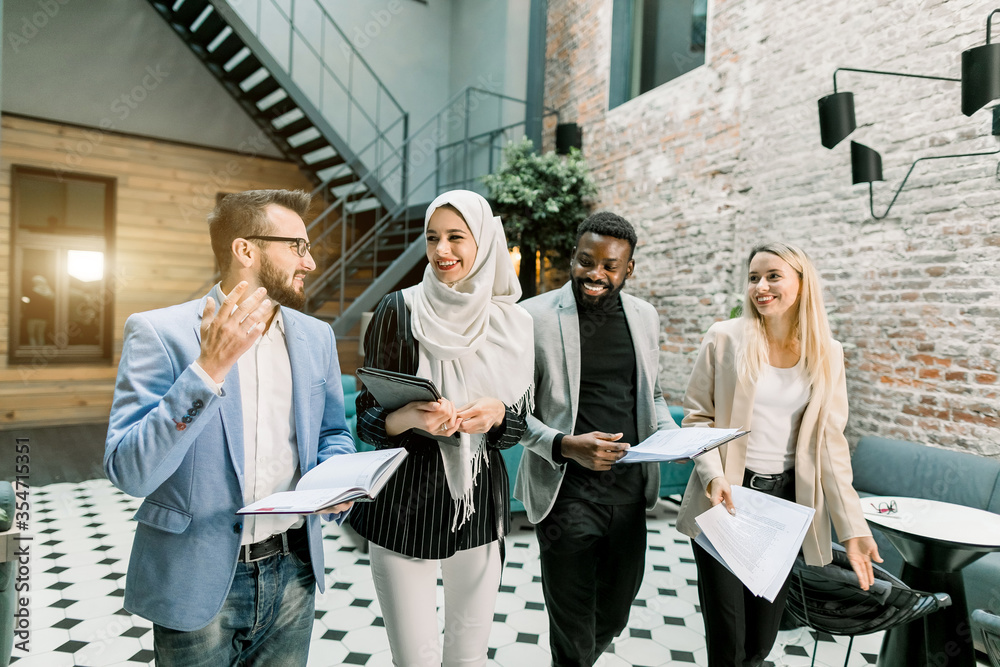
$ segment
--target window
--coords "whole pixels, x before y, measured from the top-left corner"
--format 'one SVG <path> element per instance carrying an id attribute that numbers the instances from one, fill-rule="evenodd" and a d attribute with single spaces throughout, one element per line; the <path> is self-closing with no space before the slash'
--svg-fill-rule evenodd
<path id="1" fill-rule="evenodd" d="M 92 176 L 51 172 L 16 165 L 12 173 L 12 265 L 9 360 L 13 364 L 39 364 L 111 359 L 112 294 L 110 257 L 113 249 L 113 233 L 115 180 Z"/>
<path id="2" fill-rule="evenodd" d="M 612 47 L 610 108 L 616 107 L 705 63 L 705 52 L 707 16 L 707 0 L 614 0 L 612 24 Z"/>

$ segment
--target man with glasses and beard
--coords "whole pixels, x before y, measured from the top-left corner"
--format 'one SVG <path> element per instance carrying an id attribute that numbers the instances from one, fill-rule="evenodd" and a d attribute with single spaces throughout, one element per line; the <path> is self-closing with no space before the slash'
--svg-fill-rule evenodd
<path id="1" fill-rule="evenodd" d="M 524 503 L 529 520 L 538 525 L 543 592 L 549 619 L 552 664 L 557 667 L 590 667 L 627 624 L 630 608 L 641 584 L 646 543 L 645 511 L 656 504 L 659 486 L 658 464 L 615 464 L 633 446 L 659 429 L 676 428 L 658 385 L 659 318 L 653 306 L 621 291 L 634 269 L 633 253 L 638 238 L 630 223 L 618 215 L 600 211 L 580 224 L 567 285 L 520 304 L 533 316 L 535 339 L 535 408 L 528 418 L 514 495 Z"/>
<path id="2" fill-rule="evenodd" d="M 310 205 L 310 195 L 300 191 L 266 190 L 231 194 L 222 199 L 208 218 L 211 242 L 222 277 L 205 298 L 128 317 L 104 457 L 105 474 L 123 492 L 145 499 L 136 514 L 137 527 L 126 580 L 124 607 L 153 622 L 155 664 L 187 667 L 250 664 L 305 666 L 314 618 L 315 586 L 324 587 L 324 564 L 319 521 L 317 516 L 281 515 L 237 516 L 240 507 L 276 492 L 291 490 L 302 474 L 333 455 L 355 451 L 345 417 L 339 365 L 333 333 L 329 325 L 297 311 L 305 304 L 304 275 L 315 268 L 303 218 Z M 345 503 L 327 509 L 340 521 L 351 504 Z"/>

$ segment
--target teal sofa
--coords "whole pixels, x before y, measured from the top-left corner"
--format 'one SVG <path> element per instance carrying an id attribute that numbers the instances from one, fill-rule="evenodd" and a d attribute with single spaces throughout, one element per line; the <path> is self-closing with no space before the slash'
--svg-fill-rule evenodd
<path id="1" fill-rule="evenodd" d="M 350 431 L 354 440 L 355 446 L 357 451 L 363 451 L 374 450 L 373 446 L 363 442 L 358 438 L 357 429 L 356 398 L 360 392 L 357 385 L 357 378 L 353 375 L 341 374 L 341 382 L 344 395 L 345 413 Z"/>
<path id="2" fill-rule="evenodd" d="M 860 441 L 852 457 L 855 489 L 863 496 L 878 495 L 923 498 L 962 505 L 1000 514 L 1000 460 L 903 441 L 865 435 Z M 1000 551 L 984 556 L 964 569 L 963 574 L 968 611 L 984 609 L 994 614 L 1000 614 Z M 877 528 L 872 530 L 884 562 L 882 566 L 895 575 L 899 575 L 902 565 L 902 557 Z M 980 637 L 976 637 L 977 649 L 984 650 Z"/>
<path id="3" fill-rule="evenodd" d="M 682 495 L 694 466 L 693 462 L 681 464 L 661 463 L 660 468 L 661 478 L 660 497 L 680 502 L 672 497 Z M 512 495 L 519 463 L 523 452 L 523 446 L 518 444 L 513 447 L 502 451 L 502 455 L 508 470 L 511 495 L 511 502 L 510 506 L 512 512 L 524 512 L 524 505 Z M 679 426 L 684 415 L 683 407 L 674 405 L 669 407 L 672 418 Z"/>

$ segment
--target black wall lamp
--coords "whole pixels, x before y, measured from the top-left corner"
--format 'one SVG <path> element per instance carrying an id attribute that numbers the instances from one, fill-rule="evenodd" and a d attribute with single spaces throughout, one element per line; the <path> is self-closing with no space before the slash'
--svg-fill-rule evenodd
<path id="1" fill-rule="evenodd" d="M 992 101 L 1000 98 L 1000 44 L 991 44 L 991 21 L 994 14 L 1000 13 L 1000 8 L 990 13 L 987 22 L 986 44 L 968 49 L 962 53 L 962 112 L 968 117 Z"/>
<path id="2" fill-rule="evenodd" d="M 556 130 L 556 152 L 560 155 L 565 155 L 569 153 L 572 148 L 582 149 L 582 128 L 576 123 L 562 123 L 557 125 Z"/>
<path id="3" fill-rule="evenodd" d="M 822 146 L 832 149 L 857 128 L 853 93 L 837 91 L 837 73 L 841 71 L 955 82 L 962 85 L 962 112 L 968 117 L 992 101 L 1000 99 L 1000 44 L 990 44 L 992 16 L 1000 12 L 998 8 L 988 16 L 986 44 L 966 50 L 962 55 L 962 79 L 955 78 L 852 68 L 838 68 L 833 75 L 833 93 L 818 100 Z M 1000 153 L 1000 149 L 986 152 L 923 157 L 914 161 L 883 214 L 875 215 L 873 204 L 873 181 L 883 181 L 880 153 L 867 146 L 851 141 L 852 184 L 868 183 L 870 211 L 873 218 L 881 219 L 886 217 L 916 166 L 920 161 L 960 157 L 985 156 Z M 1000 106 L 994 106 L 992 132 L 993 136 L 1000 136 Z"/>

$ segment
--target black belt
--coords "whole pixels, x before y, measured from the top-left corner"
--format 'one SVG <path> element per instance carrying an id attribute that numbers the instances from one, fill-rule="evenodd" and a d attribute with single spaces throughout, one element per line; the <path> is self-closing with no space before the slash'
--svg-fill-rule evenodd
<path id="1" fill-rule="evenodd" d="M 238 559 L 241 562 L 253 562 L 276 555 L 286 555 L 294 549 L 307 542 L 306 530 L 304 526 L 299 528 L 286 531 L 255 543 L 241 546 Z"/>
<path id="2" fill-rule="evenodd" d="M 749 488 L 765 492 L 776 491 L 781 489 L 794 480 L 794 468 L 778 474 L 765 475 L 759 474 L 747 469 L 745 473 L 744 485 Z"/>

